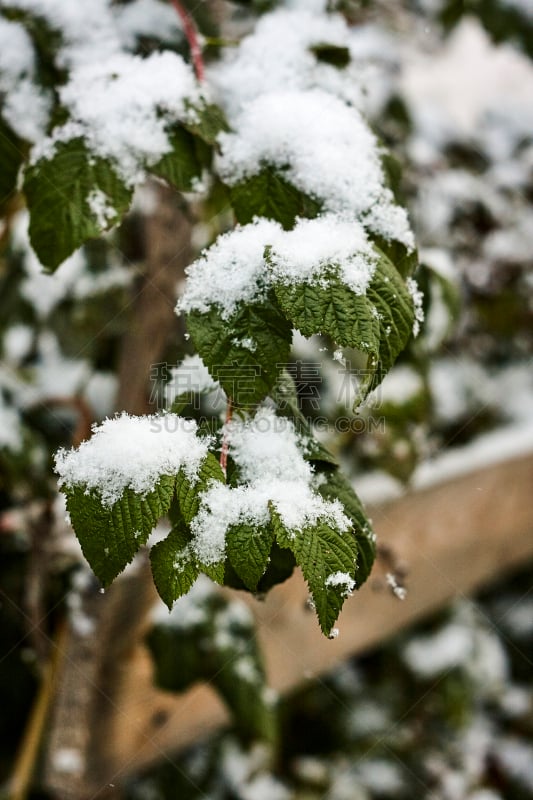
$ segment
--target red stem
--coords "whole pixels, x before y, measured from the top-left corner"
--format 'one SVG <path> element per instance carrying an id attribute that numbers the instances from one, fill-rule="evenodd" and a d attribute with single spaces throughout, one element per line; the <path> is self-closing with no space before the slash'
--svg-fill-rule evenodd
<path id="1" fill-rule="evenodd" d="M 224 433 L 220 458 L 220 465 L 225 475 L 226 474 L 227 468 L 227 463 L 229 447 L 229 442 L 227 428 Z M 233 412 L 233 403 L 231 398 L 228 398 L 226 417 L 225 421 L 226 425 L 231 421 Z"/>
<path id="2" fill-rule="evenodd" d="M 197 28 L 191 16 L 179 0 L 171 0 L 172 4 L 180 18 L 182 22 L 184 33 L 190 48 L 191 57 L 198 82 L 203 82 L 205 75 L 205 69 L 202 52 L 199 41 Z"/>

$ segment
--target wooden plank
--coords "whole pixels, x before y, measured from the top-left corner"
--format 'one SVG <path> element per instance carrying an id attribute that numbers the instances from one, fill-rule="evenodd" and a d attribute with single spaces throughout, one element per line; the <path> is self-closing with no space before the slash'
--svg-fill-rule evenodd
<path id="1" fill-rule="evenodd" d="M 374 577 L 346 603 L 338 624 L 340 636 L 331 642 L 321 635 L 313 613 L 306 610 L 307 589 L 300 574 L 270 592 L 265 602 L 259 602 L 242 592 L 238 595 L 249 604 L 258 621 L 258 634 L 264 650 L 270 684 L 282 693 L 335 667 L 347 657 L 373 647 L 402 628 L 427 615 L 455 597 L 466 595 L 533 557 L 533 455 L 492 466 L 424 490 L 411 493 L 393 502 L 370 510 L 379 540 L 408 566 L 407 599 L 399 601 L 383 588 L 384 578 Z M 210 687 L 201 685 L 178 697 L 154 689 L 151 682 L 152 670 L 149 656 L 141 641 L 147 625 L 146 619 L 129 631 L 130 650 L 128 660 L 112 658 L 121 671 L 99 686 L 99 722 L 95 726 L 88 760 L 92 794 L 110 783 L 117 783 L 131 773 L 202 737 L 227 721 L 226 711 Z M 128 591 L 125 580 L 122 592 L 138 591 L 133 580 Z M 128 608 L 127 596 L 122 605 Z M 142 582 L 150 581 L 147 573 Z"/>

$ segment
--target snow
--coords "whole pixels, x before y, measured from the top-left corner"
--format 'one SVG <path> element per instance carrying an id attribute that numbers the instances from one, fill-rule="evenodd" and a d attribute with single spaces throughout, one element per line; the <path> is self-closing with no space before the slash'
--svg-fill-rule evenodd
<path id="1" fill-rule="evenodd" d="M 260 684 L 262 681 L 262 677 L 257 668 L 256 664 L 251 656 L 245 656 L 238 658 L 235 662 L 235 672 L 237 676 L 245 682 L 253 684 Z"/>
<path id="2" fill-rule="evenodd" d="M 2 343 L 4 359 L 13 364 L 20 364 L 29 353 L 31 349 L 34 336 L 34 332 L 30 326 L 23 324 L 17 324 L 8 328 L 5 332 Z"/>
<path id="3" fill-rule="evenodd" d="M 29 11 L 46 20 L 51 29 L 62 31 L 62 43 L 55 58 L 57 66 L 68 69 L 68 80 L 59 90 L 61 104 L 69 114 L 69 120 L 63 125 L 55 128 L 48 138 L 43 137 L 48 108 L 46 99 L 28 78 L 33 76 L 33 49 L 23 29 L 1 21 L 0 42 L 10 45 L 3 51 L 13 64 L 6 72 L 9 82 L 6 120 L 16 117 L 16 131 L 23 125 L 31 127 L 25 138 L 36 143 L 31 155 L 33 161 L 53 155 L 57 143 L 83 136 L 93 154 L 112 161 L 125 182 L 131 186 L 143 179 L 145 165 L 153 165 L 171 148 L 166 128 L 173 123 L 193 118 L 186 103 L 198 104 L 202 97 L 191 67 L 175 51 L 154 52 L 144 57 L 123 51 L 124 43 L 130 44 L 142 19 L 151 22 L 147 33 L 164 30 L 164 26 L 177 33 L 177 16 L 171 8 L 154 0 L 142 0 L 124 9 L 112 9 L 108 0 L 94 0 L 90 3 L 66 3 L 62 0 L 12 0 L 11 6 Z M 15 48 L 19 51 L 11 60 L 10 52 Z M 0 54 L 0 74 L 4 58 Z M 10 43 L 8 24 L 12 34 Z M 98 208 L 109 208 L 98 203 Z"/>
<path id="4" fill-rule="evenodd" d="M 208 71 L 209 78 L 223 103 L 230 118 L 234 119 L 245 104 L 260 94 L 286 88 L 301 90 L 317 87 L 347 95 L 346 99 L 362 103 L 362 93 L 358 75 L 354 69 L 340 70 L 331 65 L 318 61 L 310 49 L 315 45 L 326 43 L 340 47 L 350 47 L 350 31 L 344 19 L 339 15 L 323 15 L 306 7 L 299 10 L 281 9 L 265 16 L 259 20 L 252 34 L 244 38 L 238 47 L 226 53 L 221 63 Z"/>
<path id="5" fill-rule="evenodd" d="M 381 795 L 394 797 L 401 793 L 405 786 L 400 769 L 397 764 L 391 762 L 385 759 L 374 758 L 365 760 L 357 766 L 357 775 L 362 784 L 373 793 Z"/>
<path id="6" fill-rule="evenodd" d="M 118 33 L 123 45 L 129 49 L 134 49 L 137 44 L 138 37 L 151 37 L 167 42 L 173 42 L 183 38 L 182 30 L 179 17 L 170 5 L 159 0 L 135 0 L 125 5 L 117 5 L 111 9 L 114 15 Z"/>
<path id="7" fill-rule="evenodd" d="M 66 358 L 61 351 L 57 338 L 51 331 L 45 329 L 38 336 L 36 342 L 36 361 L 31 368 L 31 382 L 21 387 L 18 399 L 19 403 L 22 408 L 36 404 L 48 398 L 67 398 L 74 397 L 83 389 L 90 377 L 90 366 L 87 360 Z"/>
<path id="8" fill-rule="evenodd" d="M 162 601 L 157 601 L 152 610 L 150 619 L 153 625 L 172 627 L 182 629 L 200 626 L 208 620 L 210 613 L 206 606 L 206 601 L 213 596 L 215 589 L 214 584 L 204 575 L 200 575 L 188 593 L 182 596 L 176 600 L 170 612 L 166 605 Z"/>
<path id="9" fill-rule="evenodd" d="M 50 98 L 35 83 L 35 56 L 32 41 L 22 24 L 0 17 L 0 92 L 3 96 L 2 115 L 7 123 L 18 136 L 30 142 L 36 141 L 44 135 L 50 108 Z"/>
<path id="10" fill-rule="evenodd" d="M 349 574 L 338 571 L 331 574 L 325 579 L 325 585 L 327 588 L 332 587 L 344 587 L 344 591 L 343 593 L 345 597 L 351 595 L 355 587 L 355 582 Z"/>
<path id="11" fill-rule="evenodd" d="M 230 318 L 240 302 L 247 303 L 264 298 L 267 290 L 267 280 L 265 274 L 264 250 L 266 245 L 273 242 L 282 229 L 277 223 L 264 219 L 257 219 L 251 224 L 240 227 L 219 237 L 213 246 L 186 270 L 187 280 L 185 291 L 177 306 L 178 313 L 192 311 L 207 312 L 213 304 L 220 309 L 222 318 L 226 320 Z"/>
<path id="12" fill-rule="evenodd" d="M 357 295 L 364 295 L 373 276 L 377 259 L 376 252 L 369 242 L 362 225 L 353 220 L 343 219 L 330 214 L 313 219 L 300 219 L 292 231 L 282 232 L 270 250 L 269 257 L 273 279 L 290 285 L 303 282 L 318 283 L 326 276 L 332 267 L 337 267 L 343 282 Z"/>
<path id="13" fill-rule="evenodd" d="M 137 418 L 124 413 L 92 427 L 93 435 L 76 449 L 69 450 L 61 449 L 56 456 L 55 466 L 60 478 L 59 485 L 69 487 L 76 485 L 84 486 L 86 491 L 95 490 L 104 505 L 111 506 L 119 500 L 126 488 L 144 496 L 154 489 L 160 477 L 164 475 L 175 475 L 180 469 L 184 470 L 190 480 L 194 479 L 202 462 L 207 456 L 208 441 L 197 438 L 197 424 L 173 414 L 151 415 Z"/>
<path id="14" fill-rule="evenodd" d="M 501 462 L 528 455 L 533 451 L 533 420 L 503 426 L 480 436 L 471 443 L 462 447 L 456 447 L 444 452 L 436 459 L 423 462 L 417 467 L 413 476 L 412 484 L 415 488 L 420 489 L 460 477 L 478 469 L 483 469 Z"/>
<path id="15" fill-rule="evenodd" d="M 418 285 L 415 279 L 409 276 L 406 281 L 407 288 L 412 300 L 414 309 L 413 335 L 417 337 L 420 331 L 420 327 L 423 322 L 425 317 L 423 307 L 423 303 L 424 297 L 423 293 L 419 290 Z"/>
<path id="16" fill-rule="evenodd" d="M 219 383 L 212 378 L 207 368 L 199 355 L 186 356 L 178 367 L 172 369 L 169 380 L 165 386 L 165 396 L 167 403 L 171 404 L 178 396 L 192 392 L 205 393 L 219 389 Z"/>
<path id="17" fill-rule="evenodd" d="M 379 406 L 382 403 L 389 404 L 402 405 L 420 396 L 424 390 L 424 385 L 421 375 L 413 367 L 406 365 L 400 365 L 392 368 L 378 388 L 371 393 L 368 402 Z"/>
<path id="18" fill-rule="evenodd" d="M 186 102 L 199 102 L 200 97 L 192 70 L 179 55 L 170 51 L 152 53 L 146 58 L 126 53 L 117 52 L 104 59 L 82 62 L 71 71 L 69 81 L 60 91 L 61 101 L 70 113 L 73 120 L 54 132 L 51 142 L 67 141 L 80 135 L 84 137 L 93 153 L 114 163 L 122 177 L 131 186 L 143 178 L 143 164 L 152 165 L 171 149 L 166 129 L 169 123 L 187 120 Z M 32 156 L 35 161 L 43 152 L 38 148 Z"/>
<path id="19" fill-rule="evenodd" d="M 84 758 L 82 753 L 78 748 L 70 747 L 63 747 L 53 751 L 51 760 L 53 767 L 57 772 L 69 774 L 74 774 L 81 773 L 84 768 Z"/>
<path id="20" fill-rule="evenodd" d="M 30 244 L 28 234 L 29 214 L 25 209 L 15 216 L 12 226 L 12 248 L 21 254 L 23 267 L 26 275 L 21 284 L 20 289 L 21 296 L 29 302 L 39 317 L 44 320 L 51 314 L 58 304 L 69 296 L 79 300 L 110 291 L 114 288 L 128 287 L 134 278 L 134 271 L 119 263 L 117 254 L 108 254 L 109 262 L 106 269 L 96 272 L 90 270 L 83 248 L 77 250 L 59 266 L 53 274 L 46 273 Z"/>
<path id="21" fill-rule="evenodd" d="M 497 742 L 493 755 L 499 766 L 513 779 L 529 792 L 533 792 L 533 747 L 517 738 L 509 736 L 501 739 Z"/>
<path id="22" fill-rule="evenodd" d="M 289 285 L 302 282 L 319 283 L 326 280 L 333 269 L 343 282 L 357 295 L 364 294 L 373 277 L 377 254 L 368 240 L 363 226 L 354 220 L 340 219 L 330 213 L 313 219 L 299 219 L 292 231 L 284 231 L 279 224 L 259 217 L 250 224 L 238 227 L 222 236 L 187 269 L 187 281 L 184 293 L 177 305 L 177 313 L 195 311 L 206 313 L 213 305 L 219 308 L 223 319 L 229 319 L 240 304 L 262 301 L 271 286 L 277 283 Z M 252 350 L 256 343 L 249 340 L 245 345 Z"/>
<path id="23" fill-rule="evenodd" d="M 426 679 L 431 678 L 462 664 L 468 659 L 471 653 L 472 643 L 471 631 L 464 625 L 456 623 L 451 623 L 444 627 L 435 634 L 424 637 L 413 638 L 407 645 L 404 651 L 404 659 L 408 666 L 419 676 Z"/>
<path id="24" fill-rule="evenodd" d="M 395 205 L 392 193 L 386 186 L 380 160 L 377 140 L 358 111 L 333 95 L 318 89 L 306 91 L 279 90 L 260 95 L 246 105 L 239 117 L 235 132 L 221 133 L 219 138 L 222 153 L 215 162 L 222 178 L 233 185 L 258 172 L 258 167 L 270 165 L 282 170 L 290 182 L 303 193 L 316 199 L 322 204 L 323 210 L 355 217 L 370 230 L 389 240 L 398 240 L 411 250 L 415 246 L 405 210 Z"/>
<path id="25" fill-rule="evenodd" d="M 226 533 L 230 526 L 248 524 L 260 527 L 268 524 L 270 517 L 269 503 L 273 504 L 284 525 L 293 535 L 307 526 L 313 525 L 320 519 L 340 531 L 349 530 L 350 524 L 339 502 L 324 501 L 313 489 L 313 472 L 308 462 L 304 460 L 293 424 L 290 420 L 277 417 L 271 409 L 262 406 L 251 421 L 232 421 L 225 427 L 231 455 L 240 469 L 242 485 L 232 487 L 215 482 L 201 496 L 200 510 L 190 526 L 194 536 L 192 546 L 200 561 L 206 564 L 215 563 L 223 559 Z"/>
<path id="26" fill-rule="evenodd" d="M 22 448 L 22 434 L 19 414 L 16 409 L 7 405 L 3 398 L 2 392 L 0 390 L 0 450 L 7 449 L 14 452 L 19 452 Z"/>
<path id="27" fill-rule="evenodd" d="M 492 147 L 493 152 L 501 154 L 507 147 L 498 134 L 494 139 L 491 129 L 497 119 L 505 119 L 507 129 L 516 122 L 530 131 L 533 123 L 533 86 L 531 61 L 509 45 L 494 47 L 487 33 L 476 19 L 467 16 L 459 24 L 440 53 L 428 53 L 416 48 L 407 39 L 403 48 L 401 86 L 415 119 L 418 143 L 424 140 L 434 158 L 439 147 L 451 138 L 481 138 Z"/>
<path id="28" fill-rule="evenodd" d="M 450 621 L 434 634 L 414 637 L 406 645 L 403 652 L 404 662 L 422 679 L 430 679 L 459 666 L 476 688 L 479 697 L 492 697 L 500 695 L 509 677 L 509 666 L 506 653 L 495 631 L 489 627 L 485 619 L 472 603 L 464 602 L 457 606 Z"/>
<path id="29" fill-rule="evenodd" d="M 398 599 L 402 601 L 406 599 L 407 595 L 407 591 L 404 586 L 399 585 L 396 576 L 392 573 L 388 572 L 386 575 L 386 583 L 390 588 L 394 596 Z"/>
<path id="30" fill-rule="evenodd" d="M 363 110 L 380 106 L 383 99 L 383 78 L 395 60 L 395 45 L 392 37 L 376 27 L 364 24 L 351 29 L 340 14 L 323 14 L 323 8 L 306 3 L 276 10 L 259 19 L 253 32 L 242 40 L 236 48 L 228 48 L 220 63 L 208 70 L 208 78 L 232 122 L 237 118 L 244 105 L 260 94 L 284 89 L 301 90 L 320 88 L 333 94 Z M 341 69 L 317 59 L 311 48 L 324 43 L 346 49 L 351 62 Z"/>
<path id="31" fill-rule="evenodd" d="M 112 415 L 116 407 L 116 399 L 118 391 L 118 379 L 115 374 L 108 372 L 95 371 L 89 378 L 84 388 L 84 396 L 88 403 L 94 418 L 98 420 L 102 420 L 107 416 Z"/>
<path id="32" fill-rule="evenodd" d="M 400 497 L 404 492 L 404 487 L 402 483 L 391 475 L 386 472 L 379 470 L 375 470 L 358 476 L 354 488 L 360 498 L 364 503 L 373 504 L 386 502 Z"/>
<path id="33" fill-rule="evenodd" d="M 96 219 L 98 226 L 103 229 L 109 227 L 110 222 L 117 217 L 117 212 L 110 202 L 105 192 L 99 189 L 92 189 L 87 198 L 87 204 L 91 212 Z"/>

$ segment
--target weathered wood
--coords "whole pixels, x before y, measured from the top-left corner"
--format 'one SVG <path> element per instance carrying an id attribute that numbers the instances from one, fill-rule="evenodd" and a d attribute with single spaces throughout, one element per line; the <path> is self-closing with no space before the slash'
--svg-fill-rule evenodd
<path id="1" fill-rule="evenodd" d="M 242 593 L 241 598 L 249 603 L 257 619 L 271 685 L 282 692 L 335 667 L 347 657 L 376 645 L 387 637 L 438 608 L 452 598 L 467 594 L 533 557 L 533 455 L 499 464 L 422 491 L 410 493 L 398 500 L 370 511 L 381 543 L 388 545 L 408 568 L 408 598 L 400 603 L 389 592 L 377 590 L 384 582 L 374 578 L 347 602 L 338 623 L 340 637 L 330 642 L 320 634 L 314 615 L 305 609 L 307 590 L 300 574 L 270 592 L 265 602 L 259 602 Z M 98 687 L 99 722 L 94 721 L 89 758 L 93 795 L 101 785 L 120 782 L 127 775 L 208 733 L 228 720 L 222 704 L 208 686 L 199 686 L 178 697 L 154 689 L 151 682 L 152 670 L 150 660 L 142 641 L 147 619 L 138 623 L 130 619 L 128 627 L 131 644 L 128 659 L 124 652 L 119 663 L 110 642 L 106 666 L 103 662 Z M 134 582 L 124 581 L 123 593 L 139 591 Z M 118 664 L 120 675 L 109 682 L 109 669 Z M 147 570 L 142 585 L 150 583 Z"/>

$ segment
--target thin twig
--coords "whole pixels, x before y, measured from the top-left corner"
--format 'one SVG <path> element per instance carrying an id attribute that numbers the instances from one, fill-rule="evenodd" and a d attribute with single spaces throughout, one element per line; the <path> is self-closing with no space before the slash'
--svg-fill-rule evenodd
<path id="1" fill-rule="evenodd" d="M 203 82 L 205 75 L 205 69 L 202 51 L 199 41 L 198 32 L 194 21 L 189 13 L 179 0 L 171 0 L 172 3 L 182 22 L 184 33 L 190 48 L 191 57 L 198 82 Z"/>
<path id="2" fill-rule="evenodd" d="M 229 441 L 228 432 L 226 426 L 224 433 L 221 452 L 220 459 L 220 465 L 225 475 L 227 471 L 227 463 L 229 447 Z M 232 418 L 233 412 L 233 403 L 231 398 L 228 399 L 225 424 L 228 425 Z"/>
<path id="3" fill-rule="evenodd" d="M 8 790 L 9 800 L 23 800 L 27 797 L 39 754 L 45 725 L 53 696 L 66 640 L 66 623 L 62 622 L 53 643 L 54 652 L 50 655 L 32 711 L 18 753 Z"/>

